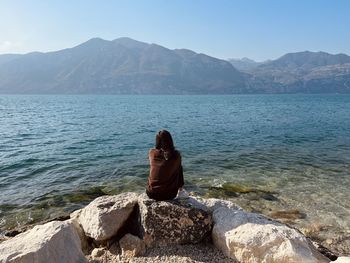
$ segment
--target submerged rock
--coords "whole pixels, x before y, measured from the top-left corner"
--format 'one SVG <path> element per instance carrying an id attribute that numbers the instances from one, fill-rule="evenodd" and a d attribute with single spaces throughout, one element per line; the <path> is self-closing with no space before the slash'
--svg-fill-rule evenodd
<path id="1" fill-rule="evenodd" d="M 328 262 L 330 261 L 316 250 L 309 240 L 298 231 L 287 226 L 260 215 L 239 210 L 235 210 L 226 208 L 219 208 L 213 212 L 214 225 L 212 233 L 213 242 L 218 248 L 228 256 L 241 262 L 247 263 L 252 262 L 279 263 L 279 262 L 288 263 L 297 263 L 301 262 L 305 263 Z"/>
<path id="2" fill-rule="evenodd" d="M 143 197 L 139 201 L 141 228 L 142 236 L 147 246 L 158 245 L 180 244 L 197 243 L 201 242 L 204 238 L 208 236 L 212 227 L 212 219 L 210 213 L 201 209 L 190 206 L 192 205 L 180 203 L 175 200 L 169 201 L 156 201 Z"/>
<path id="3" fill-rule="evenodd" d="M 221 187 L 209 187 L 205 194 L 205 197 L 208 198 L 232 198 L 240 196 L 236 193 L 237 192 L 231 191 L 226 190 Z"/>
<path id="4" fill-rule="evenodd" d="M 254 191 L 255 190 L 249 187 L 237 184 L 227 182 L 222 185 L 222 189 L 229 192 L 242 193 L 249 193 Z"/>
<path id="5" fill-rule="evenodd" d="M 233 183 L 226 182 L 220 186 L 203 187 L 201 188 L 206 188 L 207 190 L 204 195 L 207 198 L 233 198 L 238 197 L 242 195 L 245 195 L 247 199 L 254 200 L 264 199 L 264 200 L 276 202 L 274 201 L 279 201 L 279 199 L 274 195 L 277 194 L 277 193 L 259 189 L 253 188 L 246 186 Z"/>
<path id="6" fill-rule="evenodd" d="M 64 262 L 67 263 L 81 263 L 86 262 L 86 260 L 80 246 L 80 240 L 75 228 L 71 222 L 65 221 L 66 222 L 52 221 L 54 222 L 47 223 L 43 225 L 39 225 L 30 230 L 20 234 L 13 238 L 3 242 L 0 245 L 0 262 L 3 263 L 60 263 Z"/>
<path id="7" fill-rule="evenodd" d="M 277 219 L 291 219 L 289 220 L 301 219 L 306 218 L 306 214 L 299 211 L 300 210 L 294 209 L 293 210 L 279 211 L 275 211 L 270 214 L 270 217 Z"/>
<path id="8" fill-rule="evenodd" d="M 97 198 L 93 201 L 87 206 L 81 210 L 80 214 L 77 217 L 78 222 L 82 227 L 86 235 L 98 241 L 104 241 L 114 236 L 123 225 L 128 218 L 132 212 L 137 202 L 138 198 L 138 194 L 128 192 L 130 193 L 124 193 L 114 196 L 102 196 Z"/>
<path id="9" fill-rule="evenodd" d="M 332 240 L 332 242 L 327 242 L 327 240 L 325 240 L 322 242 L 322 246 L 323 245 L 338 255 L 349 256 L 350 246 L 350 233 L 346 234 L 344 234 L 339 236 L 335 236 Z"/>

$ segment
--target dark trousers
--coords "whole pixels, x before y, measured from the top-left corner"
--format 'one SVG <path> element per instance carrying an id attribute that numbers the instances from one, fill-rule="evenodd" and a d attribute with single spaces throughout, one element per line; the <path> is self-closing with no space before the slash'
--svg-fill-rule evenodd
<path id="1" fill-rule="evenodd" d="M 166 193 L 156 193 L 148 191 L 148 189 L 147 188 L 146 193 L 148 197 L 157 201 L 171 200 L 175 198 L 177 194 L 177 190 L 170 191 Z"/>

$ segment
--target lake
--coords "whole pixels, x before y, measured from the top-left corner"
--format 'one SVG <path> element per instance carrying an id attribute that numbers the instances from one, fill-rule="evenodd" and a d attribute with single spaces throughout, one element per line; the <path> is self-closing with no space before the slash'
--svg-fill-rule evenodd
<path id="1" fill-rule="evenodd" d="M 55 217 L 81 207 L 96 197 L 105 194 L 114 194 L 126 191 L 143 191 L 148 175 L 148 150 L 154 146 L 155 134 L 159 129 L 167 129 L 172 133 L 176 147 L 182 153 L 186 189 L 208 197 L 220 197 L 232 200 L 248 210 L 272 215 L 277 211 L 297 211 L 291 223 L 301 228 L 316 224 L 322 226 L 319 235 L 325 238 L 350 232 L 350 203 L 349 199 L 350 179 L 350 95 L 243 95 L 221 96 L 110 96 L 84 95 L 78 96 L 48 95 L 0 95 L 0 229 L 2 230 Z"/>

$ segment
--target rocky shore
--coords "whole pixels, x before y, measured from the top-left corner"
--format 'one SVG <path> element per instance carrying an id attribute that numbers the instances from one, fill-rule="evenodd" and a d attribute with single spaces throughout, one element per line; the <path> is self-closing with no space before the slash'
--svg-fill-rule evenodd
<path id="1" fill-rule="evenodd" d="M 192 196 L 185 199 L 157 202 L 144 195 L 129 192 L 113 196 L 101 196 L 82 209 L 75 211 L 66 220 L 48 222 L 8 238 L 0 243 L 0 263 L 72 263 L 89 262 L 93 263 L 122 262 L 261 262 L 271 263 L 280 262 L 286 263 L 293 262 L 350 262 L 350 257 L 339 257 L 312 242 L 298 230 L 275 220 L 256 213 L 246 212 L 232 202 L 214 198 L 204 199 Z"/>

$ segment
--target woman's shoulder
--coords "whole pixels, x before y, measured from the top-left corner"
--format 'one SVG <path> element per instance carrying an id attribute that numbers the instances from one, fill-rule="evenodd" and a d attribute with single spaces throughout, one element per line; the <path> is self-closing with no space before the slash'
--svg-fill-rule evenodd
<path id="1" fill-rule="evenodd" d="M 150 148 L 152 149 L 149 149 L 149 154 L 156 152 L 154 151 L 158 151 L 158 150 L 154 148 Z"/>
<path id="2" fill-rule="evenodd" d="M 161 151 L 155 148 L 152 148 L 150 149 L 148 154 L 150 155 L 148 156 L 152 156 L 159 155 L 160 152 Z"/>
<path id="3" fill-rule="evenodd" d="M 181 155 L 180 151 L 176 150 L 175 149 L 174 153 L 176 160 L 177 158 L 181 159 Z"/>

